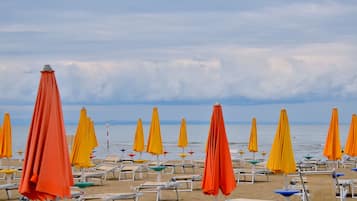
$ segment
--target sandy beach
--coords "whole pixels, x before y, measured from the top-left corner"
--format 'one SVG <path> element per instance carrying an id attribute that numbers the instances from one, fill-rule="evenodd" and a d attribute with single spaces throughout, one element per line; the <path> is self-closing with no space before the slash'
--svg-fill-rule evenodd
<path id="1" fill-rule="evenodd" d="M 250 183 L 250 177 L 248 182 L 244 181 L 237 184 L 237 187 L 232 194 L 226 197 L 220 193 L 217 200 L 222 200 L 236 198 L 247 198 L 264 199 L 282 201 L 285 199 L 281 196 L 273 192 L 277 189 L 281 189 L 284 185 L 284 175 L 273 174 L 269 176 L 269 181 L 266 181 L 266 177 L 258 176 L 257 181 L 253 184 Z M 156 173 L 148 174 L 142 178 L 138 177 L 135 181 L 118 181 L 118 173 L 117 171 L 114 178 L 112 174 L 109 174 L 107 180 L 102 184 L 97 181 L 93 181 L 95 185 L 87 188 L 79 189 L 86 194 L 132 192 L 134 188 L 147 181 L 156 181 L 157 177 Z M 201 184 L 200 182 L 194 182 L 194 190 L 191 192 L 187 192 L 179 191 L 179 200 L 194 200 L 201 201 L 214 200 L 214 197 L 205 195 L 202 192 L 200 188 Z M 344 173 L 343 179 L 357 179 L 357 173 L 352 171 L 350 167 L 346 168 L 338 168 L 337 172 Z M 162 174 L 161 181 L 168 181 L 175 176 L 184 175 L 180 169 L 177 169 L 176 173 L 172 174 L 167 172 Z M 162 192 L 161 198 L 164 200 L 175 200 L 176 198 L 175 192 L 171 190 L 166 190 Z M 148 201 L 155 200 L 156 193 L 144 193 L 139 200 L 144 201 Z M 12 161 L 3 160 L 3 167 L 20 165 L 18 160 L 10 160 Z M 11 193 L 11 200 L 18 200 L 20 194 L 14 189 Z M 186 169 L 186 174 L 198 174 L 201 173 L 202 169 L 196 168 L 194 173 L 190 169 Z M 7 200 L 5 190 L 0 190 L 0 200 Z M 292 196 L 290 200 L 295 201 L 302 200 L 297 196 Z M 352 201 L 353 199 L 349 197 L 346 201 Z M 4 180 L 0 180 L 3 184 L 7 182 Z M 324 199 L 317 199 L 316 201 L 324 201 Z M 288 177 L 290 181 L 292 177 Z"/>

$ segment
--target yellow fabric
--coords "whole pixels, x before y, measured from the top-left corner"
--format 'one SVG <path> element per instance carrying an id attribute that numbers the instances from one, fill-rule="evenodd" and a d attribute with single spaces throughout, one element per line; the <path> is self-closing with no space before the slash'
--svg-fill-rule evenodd
<path id="1" fill-rule="evenodd" d="M 182 118 L 179 137 L 178 139 L 178 143 L 177 146 L 183 148 L 185 148 L 188 144 L 187 131 L 186 126 L 186 122 L 185 118 Z"/>
<path id="2" fill-rule="evenodd" d="M 294 157 L 293 149 L 291 141 L 289 124 L 288 119 L 287 113 L 285 109 L 281 109 L 280 118 L 275 136 L 267 163 L 267 168 L 273 172 L 289 174 L 290 173 L 294 173 L 296 170 L 296 163 Z"/>
<path id="3" fill-rule="evenodd" d="M 2 128 L 0 131 L 0 158 L 11 158 L 12 156 L 12 130 L 11 125 L 10 114 L 9 113 L 5 113 L 4 116 Z"/>
<path id="4" fill-rule="evenodd" d="M 92 163 L 90 159 L 90 157 L 94 148 L 98 145 L 97 140 L 95 134 L 94 125 L 94 123 L 92 127 L 91 122 L 91 120 L 87 117 L 87 113 L 85 108 L 82 108 L 80 114 L 79 122 L 78 125 L 76 133 L 74 137 L 74 141 L 72 146 L 71 157 L 71 164 L 75 166 L 80 168 L 91 167 Z"/>
<path id="5" fill-rule="evenodd" d="M 158 110 L 155 106 L 153 109 L 152 119 L 151 123 L 150 128 L 148 139 L 147 148 L 147 152 L 152 154 L 157 155 L 163 154 L 164 151 L 162 141 L 160 127 L 160 123 L 159 119 Z"/>
<path id="6" fill-rule="evenodd" d="M 353 113 L 352 118 L 349 133 L 347 138 L 345 146 L 344 153 L 352 157 L 353 157 L 357 156 L 357 115 Z"/>
<path id="7" fill-rule="evenodd" d="M 144 143 L 144 135 L 142 121 L 139 117 L 137 124 L 135 136 L 133 146 L 133 150 L 137 152 L 143 152 L 145 150 Z"/>
<path id="8" fill-rule="evenodd" d="M 341 149 L 339 133 L 338 111 L 337 108 L 333 108 L 332 113 L 332 115 L 330 125 L 326 139 L 325 145 L 323 153 L 329 160 L 337 160 L 341 159 L 342 154 Z"/>
<path id="9" fill-rule="evenodd" d="M 253 118 L 252 121 L 250 136 L 249 140 L 248 149 L 251 152 L 258 152 L 257 134 L 256 118 Z"/>

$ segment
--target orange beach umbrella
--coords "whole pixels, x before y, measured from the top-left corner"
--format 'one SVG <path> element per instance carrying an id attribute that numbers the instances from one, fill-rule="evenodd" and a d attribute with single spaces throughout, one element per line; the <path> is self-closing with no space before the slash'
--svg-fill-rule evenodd
<path id="1" fill-rule="evenodd" d="M 323 152 L 324 156 L 325 156 L 330 160 L 337 160 L 341 159 L 342 154 L 341 149 L 339 133 L 338 111 L 337 109 L 338 108 L 333 108 L 332 113 L 331 120 L 328 132 L 326 139 L 325 146 Z"/>
<path id="2" fill-rule="evenodd" d="M 290 130 L 287 112 L 285 109 L 282 109 L 280 113 L 280 117 L 278 125 L 275 136 L 267 163 L 267 168 L 272 171 L 278 173 L 283 173 L 287 174 L 296 172 L 296 163 L 294 157 L 293 149 L 291 141 Z"/>
<path id="3" fill-rule="evenodd" d="M 351 122 L 348 136 L 346 142 L 344 152 L 345 153 L 350 156 L 353 157 L 357 156 L 357 115 L 353 113 Z"/>
<path id="4" fill-rule="evenodd" d="M 229 146 L 225 128 L 222 109 L 221 105 L 215 104 L 213 109 L 207 143 L 206 146 L 206 155 L 202 184 L 202 190 L 204 194 L 217 196 L 220 189 L 224 195 L 229 195 L 236 187 L 236 183 L 234 174 L 232 164 Z"/>
<path id="5" fill-rule="evenodd" d="M 186 126 L 186 122 L 185 118 L 182 118 L 180 130 L 177 146 L 182 148 L 183 150 L 188 144 L 187 131 Z"/>
<path id="6" fill-rule="evenodd" d="M 254 152 L 253 153 L 258 151 L 257 134 L 256 118 L 253 118 L 252 121 L 250 136 L 249 140 L 248 149 L 250 152 Z"/>
<path id="7" fill-rule="evenodd" d="M 5 112 L 3 122 L 2 131 L 0 131 L 0 158 L 11 158 L 12 156 L 12 131 L 11 127 L 10 114 Z"/>
<path id="8" fill-rule="evenodd" d="M 142 121 L 140 117 L 137 122 L 137 125 L 134 139 L 133 148 L 134 151 L 142 153 L 145 149 L 144 144 L 144 135 Z"/>
<path id="9" fill-rule="evenodd" d="M 152 119 L 148 138 L 147 147 L 147 152 L 157 156 L 163 154 L 164 151 L 162 142 L 160 126 L 160 121 L 159 119 L 158 108 L 156 107 L 153 108 Z"/>
<path id="10" fill-rule="evenodd" d="M 46 65 L 41 73 L 41 78 L 29 132 L 23 166 L 23 171 L 19 186 L 19 192 L 25 196 L 32 200 L 54 200 L 57 198 L 67 198 L 71 197 L 70 188 L 73 184 L 73 179 L 69 157 L 64 125 L 62 108 L 60 96 L 54 72 L 49 65 Z"/>

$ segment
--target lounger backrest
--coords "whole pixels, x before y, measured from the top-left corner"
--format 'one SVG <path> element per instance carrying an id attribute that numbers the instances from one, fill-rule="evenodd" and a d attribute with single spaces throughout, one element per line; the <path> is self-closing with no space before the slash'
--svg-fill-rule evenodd
<path id="1" fill-rule="evenodd" d="M 307 184 L 305 187 L 308 191 L 309 197 L 309 201 L 320 200 L 327 200 L 331 201 L 336 200 L 336 192 L 335 185 L 334 181 L 332 177 L 333 171 L 313 171 L 309 172 L 302 172 L 303 176 L 307 178 Z"/>

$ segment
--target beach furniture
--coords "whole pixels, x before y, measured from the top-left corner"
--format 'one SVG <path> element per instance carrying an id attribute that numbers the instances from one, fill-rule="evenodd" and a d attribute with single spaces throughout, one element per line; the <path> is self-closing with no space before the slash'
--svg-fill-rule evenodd
<path id="1" fill-rule="evenodd" d="M 11 197 L 10 191 L 13 190 L 18 190 L 18 184 L 16 183 L 10 183 L 6 184 L 1 184 L 0 187 L 1 190 L 5 190 L 6 192 L 7 198 L 10 199 Z"/>
<path id="2" fill-rule="evenodd" d="M 122 180 L 130 180 L 134 181 L 135 179 L 136 172 L 138 172 L 140 170 L 141 166 L 139 165 L 134 165 L 128 164 L 130 165 L 122 165 L 119 169 L 119 174 L 118 179 L 119 181 Z M 129 179 L 127 177 L 127 175 L 130 175 Z M 124 176 L 124 179 L 123 178 Z"/>
<path id="3" fill-rule="evenodd" d="M 179 183 L 170 181 L 168 182 L 156 182 L 148 181 L 136 187 L 137 192 L 143 192 L 143 193 L 147 192 L 152 193 L 156 193 L 156 201 L 160 201 L 161 197 L 161 191 L 166 190 L 174 190 L 176 194 L 176 200 L 178 201 L 179 199 L 178 188 L 178 184 Z"/>
<path id="4" fill-rule="evenodd" d="M 336 191 L 339 192 L 337 195 L 340 200 L 345 200 L 346 194 L 347 194 L 346 189 L 341 189 L 346 187 L 346 183 L 339 180 L 334 169 L 330 171 L 299 171 L 299 177 L 301 178 L 302 192 L 302 201 L 313 201 L 317 199 L 322 200 L 336 200 Z M 303 182 L 302 178 L 306 178 L 306 182 Z"/>
<path id="5" fill-rule="evenodd" d="M 171 181 L 176 182 L 179 184 L 178 187 L 178 191 L 193 191 L 193 188 L 194 182 L 201 182 L 202 180 L 202 176 L 200 175 L 178 175 L 180 176 L 175 176 L 171 178 Z M 186 187 L 182 188 L 180 187 L 185 184 L 186 184 Z"/>
<path id="6" fill-rule="evenodd" d="M 98 199 L 107 201 L 114 200 L 126 200 L 131 199 L 135 201 L 138 201 L 140 196 L 144 195 L 143 194 L 139 192 L 133 192 L 131 193 L 110 193 L 94 194 L 90 194 L 84 195 L 78 198 L 77 200 L 81 201 L 88 200 L 98 200 Z"/>
<path id="7" fill-rule="evenodd" d="M 225 201 L 272 201 L 274 200 L 269 200 L 255 199 L 242 198 L 239 198 L 235 199 L 229 199 Z"/>
<path id="8" fill-rule="evenodd" d="M 242 181 L 247 181 L 246 177 L 250 177 L 251 179 L 251 184 L 254 184 L 258 176 L 261 177 L 265 177 L 267 182 L 269 181 L 269 175 L 273 173 L 272 172 L 268 170 L 264 169 L 257 168 L 253 169 L 247 169 L 237 168 L 233 170 L 236 176 L 237 182 L 238 183 L 240 183 Z"/>

